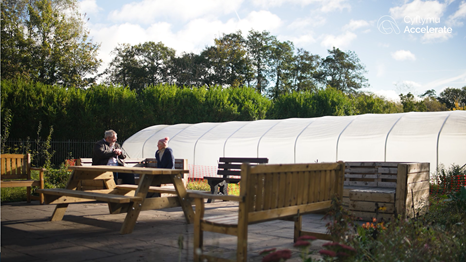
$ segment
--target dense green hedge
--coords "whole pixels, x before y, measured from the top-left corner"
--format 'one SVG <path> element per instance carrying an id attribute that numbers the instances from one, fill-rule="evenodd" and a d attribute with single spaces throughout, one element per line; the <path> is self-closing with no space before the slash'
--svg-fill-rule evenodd
<path id="1" fill-rule="evenodd" d="M 113 129 L 117 131 L 120 138 L 127 138 L 142 129 L 156 124 L 167 124 L 236 121 L 243 121 L 269 118 L 276 119 L 295 117 L 315 117 L 329 115 L 352 115 L 362 113 L 390 113 L 399 111 L 399 107 L 373 95 L 348 96 L 341 92 L 332 88 L 328 88 L 314 92 L 295 92 L 283 95 L 273 101 L 259 94 L 252 88 L 224 88 L 218 87 L 184 88 L 168 85 L 150 86 L 138 93 L 127 88 L 116 86 L 97 85 L 86 89 L 70 89 L 19 80 L 14 81 L 2 80 L 1 85 L 1 95 L 2 127 L 5 127 L 5 122 L 11 112 L 10 139 L 35 139 L 40 121 L 43 127 L 41 137 L 47 137 L 49 129 L 53 125 L 53 140 L 76 139 L 94 140 L 102 136 L 104 130 Z"/>
<path id="2" fill-rule="evenodd" d="M 56 86 L 50 86 L 39 83 L 29 83 L 18 79 L 18 81 L 2 81 L 1 93 L 2 105 L 2 127 L 9 108 L 12 115 L 12 120 L 10 130 L 10 138 L 25 139 L 35 139 L 40 121 L 43 127 L 42 137 L 47 136 L 49 127 L 54 126 L 53 140 L 68 139 L 88 139 L 93 140 L 102 136 L 104 130 L 113 129 L 117 131 L 120 137 L 125 138 L 146 127 L 158 124 L 168 124 L 229 121 L 236 120 L 249 120 L 264 119 L 271 104 L 270 100 L 260 95 L 253 88 L 244 88 L 224 89 L 217 87 L 207 89 L 203 87 L 190 89 L 167 85 L 149 86 L 139 94 L 124 87 L 97 85 L 85 90 L 81 89 L 68 89 Z"/>

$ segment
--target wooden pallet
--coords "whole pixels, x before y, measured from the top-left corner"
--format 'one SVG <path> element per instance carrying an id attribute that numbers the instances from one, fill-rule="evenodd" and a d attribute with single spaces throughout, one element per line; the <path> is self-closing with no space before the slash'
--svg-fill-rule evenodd
<path id="1" fill-rule="evenodd" d="M 343 205 L 349 209 L 354 215 L 368 221 L 374 218 L 385 221 L 390 220 L 399 215 L 402 217 L 412 217 L 427 212 L 428 208 L 430 169 L 429 163 L 409 163 L 387 162 L 345 162 L 345 178 L 343 196 Z"/>

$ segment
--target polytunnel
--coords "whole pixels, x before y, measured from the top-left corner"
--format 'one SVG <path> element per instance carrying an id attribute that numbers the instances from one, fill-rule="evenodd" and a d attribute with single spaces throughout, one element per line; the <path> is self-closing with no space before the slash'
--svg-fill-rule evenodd
<path id="1" fill-rule="evenodd" d="M 188 159 L 190 178 L 201 178 L 206 175 L 215 175 L 219 157 L 267 157 L 270 163 L 304 163 L 344 161 L 417 162 L 430 162 L 431 170 L 436 170 L 442 163 L 446 168 L 453 164 L 462 165 L 466 164 L 466 111 L 447 111 L 445 112 L 414 112 L 394 114 L 368 114 L 352 116 L 328 116 L 312 118 L 295 118 L 276 120 L 237 121 L 212 123 L 157 125 L 146 128 L 136 133 L 125 141 L 123 146 L 130 158 L 153 158 L 157 149 L 157 141 L 162 138 L 170 137 L 169 146 L 173 149 L 175 158 Z"/>

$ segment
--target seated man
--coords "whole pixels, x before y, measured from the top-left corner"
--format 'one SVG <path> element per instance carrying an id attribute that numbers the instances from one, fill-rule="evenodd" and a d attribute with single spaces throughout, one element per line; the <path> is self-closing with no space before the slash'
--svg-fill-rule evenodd
<path id="1" fill-rule="evenodd" d="M 97 141 L 94 146 L 92 157 L 92 165 L 103 165 L 120 166 L 124 166 L 124 160 L 126 157 L 126 155 L 117 142 L 117 133 L 112 130 L 107 130 L 104 134 L 104 139 Z M 118 184 L 118 178 L 122 179 L 122 184 L 135 184 L 135 179 L 134 174 L 126 173 L 118 173 L 114 172 L 114 179 L 116 184 Z"/>

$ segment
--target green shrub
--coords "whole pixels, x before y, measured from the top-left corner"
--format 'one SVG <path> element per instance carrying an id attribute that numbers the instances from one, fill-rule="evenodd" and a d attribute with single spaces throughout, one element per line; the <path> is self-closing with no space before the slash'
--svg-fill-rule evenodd
<path id="1" fill-rule="evenodd" d="M 69 171 L 68 170 L 68 166 L 63 163 L 62 162 L 59 169 L 48 169 L 45 173 L 45 188 L 65 188 L 70 176 L 71 172 Z"/>

